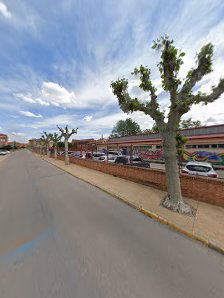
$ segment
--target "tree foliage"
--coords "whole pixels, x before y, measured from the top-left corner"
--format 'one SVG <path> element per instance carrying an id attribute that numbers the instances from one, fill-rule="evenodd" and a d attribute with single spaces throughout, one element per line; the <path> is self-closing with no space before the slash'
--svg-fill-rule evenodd
<path id="1" fill-rule="evenodd" d="M 51 134 L 46 132 L 47 131 L 43 131 L 42 135 L 41 136 L 41 140 L 44 144 L 44 145 L 48 146 L 51 140 Z"/>
<path id="2" fill-rule="evenodd" d="M 180 124 L 180 128 L 184 129 L 191 128 L 195 128 L 200 127 L 202 126 L 201 121 L 197 120 L 193 121 L 195 120 L 192 120 L 192 118 L 189 118 L 185 120 L 182 120 Z"/>
<path id="3" fill-rule="evenodd" d="M 51 141 L 53 142 L 53 146 L 56 147 L 58 147 L 58 143 L 59 143 L 62 137 L 62 136 L 55 132 L 56 133 L 50 134 Z"/>
<path id="4" fill-rule="evenodd" d="M 125 136 L 137 134 L 141 133 L 141 130 L 139 124 L 131 119 L 132 118 L 128 118 L 125 120 L 119 120 L 114 127 L 112 131 L 112 133 L 110 137 L 121 136 Z"/>
<path id="5" fill-rule="evenodd" d="M 176 140 L 177 156 L 178 158 L 182 156 L 183 156 L 184 150 L 184 148 L 187 142 L 187 138 L 184 136 L 179 132 L 177 132 L 176 136 Z"/>
<path id="6" fill-rule="evenodd" d="M 78 128 L 74 129 L 72 129 L 69 133 L 68 125 L 66 125 L 64 129 L 63 129 L 58 126 L 57 126 L 59 130 L 61 133 L 61 137 L 63 137 L 67 140 L 74 134 L 76 134 L 78 130 Z"/>
<path id="7" fill-rule="evenodd" d="M 151 129 L 146 129 L 141 132 L 145 134 L 155 133 L 159 133 L 159 129 L 157 125 L 155 124 L 157 123 L 154 123 Z"/>

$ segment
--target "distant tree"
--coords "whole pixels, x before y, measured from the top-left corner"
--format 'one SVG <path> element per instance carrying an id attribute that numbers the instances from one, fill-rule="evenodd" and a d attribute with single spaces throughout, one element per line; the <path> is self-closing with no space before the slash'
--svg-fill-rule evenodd
<path id="1" fill-rule="evenodd" d="M 154 123 L 151 130 L 152 133 L 159 133 L 159 129 L 156 123 Z"/>
<path id="2" fill-rule="evenodd" d="M 65 145 L 63 141 L 59 141 L 58 144 L 58 148 L 64 148 L 64 144 Z M 68 148 L 72 148 L 72 143 L 70 142 L 68 142 Z"/>
<path id="3" fill-rule="evenodd" d="M 68 148 L 68 141 L 70 137 L 74 134 L 77 134 L 78 127 L 77 129 L 72 129 L 70 133 L 68 127 L 66 124 L 65 129 L 63 129 L 58 126 L 57 126 L 59 130 L 61 133 L 61 137 L 64 137 L 65 149 L 65 165 L 69 165 L 69 161 Z"/>
<path id="4" fill-rule="evenodd" d="M 183 120 L 180 122 L 180 128 L 184 129 L 191 128 L 195 128 L 200 127 L 202 126 L 201 121 L 198 120 L 194 121 L 193 122 L 192 118 L 187 118 L 189 119 Z"/>
<path id="5" fill-rule="evenodd" d="M 58 142 L 61 140 L 62 136 L 57 133 L 53 133 L 52 135 L 51 133 L 51 141 L 53 142 L 54 152 L 54 158 L 57 159 L 57 154 Z"/>
<path id="6" fill-rule="evenodd" d="M 148 134 L 152 133 L 152 130 L 150 129 L 146 129 L 141 132 L 144 134 Z"/>
<path id="7" fill-rule="evenodd" d="M 157 125 L 155 124 L 157 123 L 154 123 L 151 129 L 146 129 L 141 132 L 145 134 L 155 133 L 159 133 L 159 129 Z"/>
<path id="8" fill-rule="evenodd" d="M 139 124 L 134 121 L 130 118 L 125 119 L 127 120 L 119 120 L 114 127 L 112 131 L 111 137 L 112 136 L 127 136 L 136 134 L 141 133 L 141 130 Z"/>
<path id="9" fill-rule="evenodd" d="M 59 141 L 58 144 L 58 148 L 64 148 L 64 142 L 63 141 Z"/>
<path id="10" fill-rule="evenodd" d="M 138 68 L 135 68 L 133 74 L 140 77 L 140 83 L 139 87 L 144 91 L 149 93 L 149 101 L 141 102 L 138 98 L 131 98 L 128 92 L 128 80 L 123 78 L 111 83 L 112 90 L 118 99 L 120 107 L 126 113 L 137 111 L 141 111 L 147 115 L 152 117 L 159 129 L 162 138 L 165 162 L 167 186 L 168 192 L 167 197 L 160 203 L 165 207 L 177 212 L 193 215 L 195 210 L 184 201 L 181 192 L 180 181 L 178 171 L 176 153 L 176 134 L 180 124 L 181 117 L 189 111 L 192 105 L 202 103 L 207 104 L 216 101 L 224 91 L 224 79 L 221 79 L 217 86 L 213 86 L 211 93 L 207 95 L 201 92 L 193 93 L 194 86 L 207 74 L 212 71 L 213 44 L 209 43 L 202 47 L 200 51 L 197 55 L 196 67 L 191 69 L 188 73 L 186 79 L 182 82 L 178 76 L 180 68 L 183 63 L 183 57 L 185 53 L 178 50 L 175 46 L 173 41 L 167 36 L 157 39 L 152 47 L 161 53 L 161 59 L 158 65 L 162 81 L 162 86 L 165 92 L 169 93 L 170 103 L 169 113 L 166 121 L 165 112 L 161 110 L 155 88 L 151 79 L 151 69 L 142 65 Z"/>

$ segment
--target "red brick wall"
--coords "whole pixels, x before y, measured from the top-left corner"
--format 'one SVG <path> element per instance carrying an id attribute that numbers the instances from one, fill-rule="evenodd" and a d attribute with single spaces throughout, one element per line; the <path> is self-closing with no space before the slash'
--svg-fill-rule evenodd
<path id="1" fill-rule="evenodd" d="M 163 170 L 151 169 L 146 169 L 120 165 L 102 163 L 97 161 L 74 158 L 70 158 L 70 162 L 109 174 L 129 180 L 152 186 L 158 188 L 162 190 L 166 190 L 166 184 L 165 173 Z M 183 195 L 190 198 L 219 206 L 224 207 L 224 180 L 208 178 L 199 177 L 195 176 L 190 176 L 186 174 L 181 174 L 181 186 Z M 64 156 L 59 156 L 57 159 L 64 160 Z"/>

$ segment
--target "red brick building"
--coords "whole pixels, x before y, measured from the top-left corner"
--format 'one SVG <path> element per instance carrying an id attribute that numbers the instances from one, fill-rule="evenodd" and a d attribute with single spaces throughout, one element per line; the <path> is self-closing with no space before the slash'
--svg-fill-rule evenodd
<path id="1" fill-rule="evenodd" d="M 0 147 L 8 145 L 8 136 L 4 134 L 1 134 L 0 132 Z"/>

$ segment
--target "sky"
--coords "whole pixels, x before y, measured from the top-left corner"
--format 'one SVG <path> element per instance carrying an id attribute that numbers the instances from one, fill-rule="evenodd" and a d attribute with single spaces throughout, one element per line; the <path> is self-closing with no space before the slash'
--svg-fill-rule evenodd
<path id="1" fill-rule="evenodd" d="M 7 133 L 12 141 L 26 142 L 29 138 L 39 138 L 42 131 L 53 132 L 58 131 L 56 125 L 63 126 L 67 125 L 71 128 L 79 128 L 76 139 L 108 137 L 117 121 L 130 117 L 140 124 L 142 130 L 152 127 L 154 120 L 140 112 L 127 115 L 120 110 L 117 99 L 113 94 L 110 86 L 110 82 L 124 76 L 129 79 L 129 90 L 132 95 L 137 95 L 142 101 L 147 100 L 147 94 L 142 94 L 138 86 L 139 82 L 137 78 L 130 75 L 135 66 L 146 65 L 152 69 L 152 80 L 157 89 L 158 97 L 161 108 L 165 110 L 169 107 L 169 96 L 162 90 L 159 73 L 156 66 L 160 60 L 159 53 L 154 51 L 151 47 L 154 40 L 162 35 L 167 34 L 174 40 L 177 47 L 187 53 L 179 76 L 184 79 L 188 70 L 195 65 L 195 58 L 201 47 L 208 42 L 212 42 L 215 47 L 213 62 L 213 72 L 205 77 L 197 86 L 197 89 L 208 93 L 224 74 L 224 0 L 219 0 L 62 0 L 0 0 L 0 126 L 0 133 Z M 205 125 L 219 124 L 224 123 L 224 95 L 217 101 L 206 106 L 193 106 L 190 112 L 183 116 L 183 120 L 191 117 L 195 120 L 199 120 Z"/>

